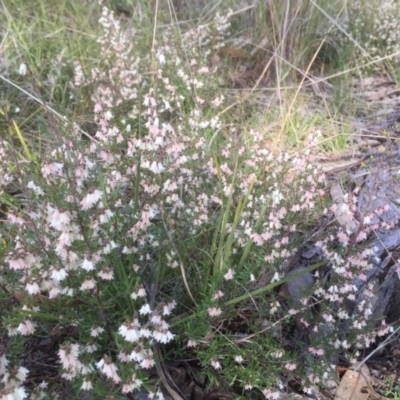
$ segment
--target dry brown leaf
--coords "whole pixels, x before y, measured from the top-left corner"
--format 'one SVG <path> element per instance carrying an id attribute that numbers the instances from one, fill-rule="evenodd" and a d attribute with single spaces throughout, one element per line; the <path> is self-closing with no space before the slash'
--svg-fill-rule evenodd
<path id="1" fill-rule="evenodd" d="M 318 166 L 322 169 L 324 173 L 334 173 L 351 168 L 359 164 L 363 159 L 363 157 L 356 157 L 358 158 L 342 159 L 334 161 L 330 161 L 321 163 L 318 163 Z"/>
<path id="2" fill-rule="evenodd" d="M 220 52 L 222 56 L 238 59 L 236 58 L 244 58 L 246 57 L 246 53 L 243 49 L 239 48 L 222 48 Z"/>
<path id="3" fill-rule="evenodd" d="M 357 371 L 354 368 L 354 366 L 346 372 L 341 381 L 336 393 L 334 400 L 384 400 L 388 398 L 386 398 L 376 393 L 372 387 L 371 383 L 372 379 L 369 369 L 364 363 Z"/>

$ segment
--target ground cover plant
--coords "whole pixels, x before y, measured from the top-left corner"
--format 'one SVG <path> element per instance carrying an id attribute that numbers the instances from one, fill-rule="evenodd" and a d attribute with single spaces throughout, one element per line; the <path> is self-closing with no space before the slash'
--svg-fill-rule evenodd
<path id="1" fill-rule="evenodd" d="M 361 244 L 379 229 L 391 229 L 398 221 L 381 218 L 391 205 L 357 213 L 358 189 L 332 201 L 325 176 L 314 160 L 328 142 L 321 120 L 296 115 L 294 100 L 276 105 L 282 113 L 279 128 L 265 134 L 241 104 L 231 105 L 224 94 L 223 86 L 232 76 L 235 66 L 223 70 L 224 57 L 232 53 L 229 43 L 246 10 L 209 8 L 198 9 L 198 23 L 167 25 L 168 12 L 178 5 L 154 2 L 137 8 L 109 3 L 85 4 L 99 17 L 94 21 L 84 14 L 80 25 L 57 37 L 58 29 L 50 34 L 45 53 L 30 50 L 25 40 L 52 27 L 44 14 L 58 15 L 67 27 L 82 10 L 61 2 L 59 9 L 41 1 L 34 31 L 12 17 L 13 10 L 23 10 L 21 3 L 3 4 L 4 40 L 14 57 L 2 65 L 2 84 L 10 92 L 1 105 L 3 136 L 0 148 L 2 189 L 1 278 L 3 348 L 0 354 L 1 398 L 126 398 L 145 388 L 154 397 L 163 398 L 163 391 L 176 399 L 184 398 L 168 381 L 167 361 L 191 359 L 207 378 L 207 386 L 224 387 L 239 398 L 279 398 L 287 381 L 296 382 L 300 392 L 312 394 L 332 379 L 339 356 L 353 361 L 378 338 L 391 332 L 380 315 L 373 315 L 373 287 L 359 288 L 353 279 L 366 277 L 372 265 L 373 250 Z M 254 4 L 248 18 L 253 20 L 266 15 L 284 30 L 270 35 L 279 56 L 274 60 L 274 78 L 278 86 L 307 75 L 325 39 L 315 43 L 315 51 L 307 54 L 304 65 L 298 65 L 295 36 L 305 28 L 296 18 L 309 12 L 303 3 L 290 12 L 275 1 L 268 6 Z M 312 253 L 307 264 L 296 263 L 304 251 Z M 295 99 L 301 98 L 298 85 L 287 92 Z M 284 72 L 292 62 L 299 66 L 292 76 Z M 340 16 L 343 5 L 339 4 L 332 16 Z M 333 21 L 327 18 L 325 32 L 329 32 Z M 85 25 L 90 34 L 79 34 Z M 335 138 L 327 146 L 335 148 Z M 291 144 L 282 150 L 285 140 Z M 296 21 L 294 33 L 289 28 Z"/>

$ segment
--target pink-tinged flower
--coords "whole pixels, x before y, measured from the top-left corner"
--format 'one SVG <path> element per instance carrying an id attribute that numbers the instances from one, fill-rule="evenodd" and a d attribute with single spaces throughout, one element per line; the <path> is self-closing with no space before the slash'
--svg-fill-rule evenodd
<path id="1" fill-rule="evenodd" d="M 101 199 L 102 195 L 101 191 L 97 189 L 91 189 L 82 200 L 80 203 L 82 210 L 87 210 L 91 208 Z"/>
<path id="2" fill-rule="evenodd" d="M 264 240 L 263 236 L 257 233 L 252 233 L 250 237 L 256 245 L 261 246 L 264 244 Z"/>
<path id="3" fill-rule="evenodd" d="M 7 260 L 6 260 L 9 264 L 10 269 L 16 270 L 20 270 L 25 269 L 29 267 L 29 265 L 27 262 L 26 258 L 21 258 L 23 257 L 15 259 L 7 258 Z"/>
<path id="4" fill-rule="evenodd" d="M 165 344 L 169 342 L 173 339 L 175 335 L 171 333 L 168 329 L 163 329 L 159 330 L 155 330 L 153 333 L 153 338 L 158 342 L 163 343 Z"/>
<path id="5" fill-rule="evenodd" d="M 117 383 L 121 382 L 121 379 L 117 373 L 118 368 L 117 367 L 109 358 L 105 357 L 103 357 L 100 361 L 96 363 L 97 368 L 103 372 L 107 377 L 113 380 L 113 382 L 117 384 Z"/>
<path id="6" fill-rule="evenodd" d="M 121 362 L 126 363 L 130 360 L 129 355 L 123 350 L 121 350 L 118 355 L 117 357 Z"/>
<path id="7" fill-rule="evenodd" d="M 24 219 L 22 217 L 15 215 L 11 213 L 8 215 L 8 219 L 12 224 L 16 224 L 22 226 L 26 223 Z"/>
<path id="8" fill-rule="evenodd" d="M 325 351 L 321 348 L 317 348 L 311 347 L 309 348 L 309 352 L 315 355 L 321 356 L 324 355 Z"/>
<path id="9" fill-rule="evenodd" d="M 216 307 L 208 308 L 208 313 L 210 317 L 214 317 L 218 316 L 222 314 L 222 312 L 221 308 L 214 306 Z"/>
<path id="10" fill-rule="evenodd" d="M 234 273 L 234 272 L 230 267 L 227 272 L 224 276 L 224 279 L 228 281 L 229 280 L 233 279 Z"/>
<path id="11" fill-rule="evenodd" d="M 140 314 L 143 315 L 149 314 L 151 313 L 151 309 L 149 303 L 148 305 L 147 303 L 143 305 L 139 311 Z"/>
<path id="12" fill-rule="evenodd" d="M 91 329 L 91 336 L 93 337 L 97 337 L 102 333 L 104 332 L 104 328 L 97 326 L 93 326 Z"/>
<path id="13" fill-rule="evenodd" d="M 285 367 L 288 371 L 292 371 L 296 369 L 297 367 L 298 366 L 294 363 L 287 363 L 286 362 Z"/>
<path id="14" fill-rule="evenodd" d="M 146 291 L 143 285 L 140 285 L 136 291 L 131 294 L 131 298 L 135 300 L 140 297 L 146 297 Z"/>
<path id="15" fill-rule="evenodd" d="M 57 249 L 64 248 L 62 247 L 70 246 L 74 237 L 73 232 L 69 231 L 63 231 L 59 237 L 58 240 Z"/>
<path id="16" fill-rule="evenodd" d="M 46 178 L 51 175 L 61 175 L 62 170 L 63 166 L 63 163 L 60 163 L 55 162 L 51 163 L 43 164 L 42 169 L 42 174 L 44 178 Z"/>
<path id="17" fill-rule="evenodd" d="M 79 353 L 79 344 L 65 344 L 63 345 L 62 345 L 58 352 L 59 357 L 61 362 L 64 369 L 67 370 L 70 368 L 74 370 L 75 370 L 79 369 L 80 363 L 78 359 Z"/>
<path id="18" fill-rule="evenodd" d="M 60 210 L 49 205 L 48 204 L 47 209 L 48 219 L 49 225 L 53 227 L 54 229 L 59 231 L 66 230 L 69 228 L 71 219 L 71 214 L 67 211 L 60 211 Z"/>
<path id="19" fill-rule="evenodd" d="M 348 236 L 345 232 L 342 231 L 338 233 L 337 236 L 340 242 L 341 243 L 346 246 L 347 245 L 349 241 L 349 237 Z"/>
<path id="20" fill-rule="evenodd" d="M 40 293 L 40 288 L 37 282 L 33 281 L 28 283 L 27 283 L 25 288 L 27 292 L 31 295 L 37 294 Z"/>
<path id="21" fill-rule="evenodd" d="M 140 366 L 144 369 L 148 369 L 154 366 L 155 364 L 155 362 L 153 358 L 151 357 L 147 357 L 141 361 Z"/>
<path id="22" fill-rule="evenodd" d="M 175 300 L 174 300 L 166 304 L 163 304 L 163 315 L 167 315 L 171 314 L 172 310 L 174 309 L 177 303 L 176 304 Z"/>
<path id="23" fill-rule="evenodd" d="M 82 284 L 80 288 L 82 290 L 88 290 L 93 289 L 96 285 L 96 281 L 94 279 L 90 278 L 88 279 L 86 279 Z"/>
<path id="24" fill-rule="evenodd" d="M 36 326 L 36 324 L 31 321 L 27 319 L 20 323 L 17 329 L 18 332 L 25 336 L 25 335 L 29 335 L 34 333 Z"/>
<path id="25" fill-rule="evenodd" d="M 221 369 L 221 365 L 220 362 L 214 359 L 211 360 L 211 365 L 216 369 Z"/>
<path id="26" fill-rule="evenodd" d="M 102 270 L 97 273 L 97 275 L 101 278 L 105 280 L 112 280 L 114 276 L 114 272 L 107 267 L 104 267 Z"/>
<path id="27" fill-rule="evenodd" d="M 120 335 L 124 337 L 126 341 L 130 342 L 134 342 L 139 340 L 140 336 L 140 324 L 137 318 L 135 320 L 129 323 L 124 324 L 119 327 L 118 331 Z"/>
<path id="28" fill-rule="evenodd" d="M 277 400 L 281 398 L 281 393 L 277 391 L 273 391 L 269 389 L 266 389 L 262 391 L 263 395 L 269 400 Z"/>
<path id="29" fill-rule="evenodd" d="M 98 102 L 97 102 L 94 107 L 94 113 L 98 113 L 102 111 L 103 109 L 102 105 Z"/>
<path id="30" fill-rule="evenodd" d="M 214 293 L 213 300 L 218 300 L 216 299 L 220 298 L 224 296 L 224 293 L 220 290 L 218 290 Z"/>
<path id="31" fill-rule="evenodd" d="M 162 319 L 160 315 L 157 311 L 154 311 L 150 318 L 150 322 L 153 324 L 158 325 L 162 323 Z"/>
<path id="32" fill-rule="evenodd" d="M 142 380 L 138 379 L 135 373 L 133 373 L 132 377 L 130 382 L 123 385 L 122 391 L 123 393 L 127 393 L 131 392 L 135 389 L 139 388 L 143 383 Z"/>
<path id="33" fill-rule="evenodd" d="M 192 348 L 193 346 L 193 348 L 198 346 L 198 342 L 194 340 L 190 340 L 192 339 L 188 340 L 187 347 Z"/>

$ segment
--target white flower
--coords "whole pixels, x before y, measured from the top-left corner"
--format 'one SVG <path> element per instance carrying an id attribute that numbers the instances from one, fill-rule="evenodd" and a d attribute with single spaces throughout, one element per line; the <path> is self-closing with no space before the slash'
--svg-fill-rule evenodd
<path id="1" fill-rule="evenodd" d="M 277 189 L 272 192 L 272 197 L 273 205 L 278 205 L 281 201 L 283 198 L 283 196 L 281 192 Z"/>
<path id="2" fill-rule="evenodd" d="M 144 337 L 149 338 L 152 336 L 152 331 L 151 333 L 150 329 L 144 328 L 142 329 L 140 329 L 140 337 Z"/>
<path id="3" fill-rule="evenodd" d="M 271 283 L 276 282 L 274 281 L 278 281 L 280 280 L 280 276 L 278 272 L 275 272 L 275 273 L 271 281 Z"/>
<path id="4" fill-rule="evenodd" d="M 97 337 L 102 333 L 104 332 L 104 328 L 96 326 L 94 326 L 93 328 L 92 326 L 91 332 L 91 336 L 93 337 Z"/>
<path id="5" fill-rule="evenodd" d="M 371 220 L 370 216 L 366 216 L 365 218 L 364 216 L 364 220 L 363 223 L 367 225 L 371 224 Z"/>
<path id="6" fill-rule="evenodd" d="M 94 265 L 92 261 L 85 258 L 82 264 L 82 269 L 87 270 L 85 271 L 90 271 L 94 269 Z"/>
<path id="7" fill-rule="evenodd" d="M 99 222 L 101 223 L 105 223 L 109 222 L 110 218 L 115 215 L 114 214 L 111 210 L 108 209 L 103 212 L 103 213 L 99 215 Z"/>
<path id="8" fill-rule="evenodd" d="M 7 366 L 9 362 L 6 357 L 5 354 L 1 354 L 3 355 L 0 355 L 0 375 L 4 375 Z"/>
<path id="9" fill-rule="evenodd" d="M 21 75 L 26 75 L 27 71 L 27 65 L 25 63 L 21 63 L 19 67 L 18 73 Z"/>
<path id="10" fill-rule="evenodd" d="M 154 161 L 150 166 L 149 168 L 153 173 L 158 174 L 164 171 L 165 168 L 164 167 L 161 163 L 157 163 Z"/>
<path id="11" fill-rule="evenodd" d="M 59 282 L 66 278 L 68 274 L 65 269 L 63 269 L 55 268 L 51 270 L 51 278 L 58 282 Z"/>
<path id="12" fill-rule="evenodd" d="M 160 63 L 161 64 L 165 64 L 166 60 L 164 54 L 160 53 L 158 53 L 157 57 Z"/>
<path id="13" fill-rule="evenodd" d="M 22 367 L 19 367 L 18 371 L 15 375 L 15 372 L 11 372 L 7 371 L 4 375 L 2 381 L 5 385 L 5 388 L 11 388 L 14 386 L 18 386 L 23 382 L 25 381 L 26 377 L 29 372 L 26 368 Z M 12 400 L 15 397 L 11 397 Z"/>
<path id="14" fill-rule="evenodd" d="M 85 379 L 82 384 L 81 389 L 82 390 L 91 390 L 93 387 L 92 382 L 89 380 Z"/>
<path id="15" fill-rule="evenodd" d="M 133 342 L 138 341 L 141 335 L 139 330 L 140 326 L 139 322 L 136 318 L 134 321 L 128 324 L 124 324 L 119 327 L 118 331 L 120 335 L 124 337 L 126 341 L 131 342 Z"/>
<path id="16" fill-rule="evenodd" d="M 36 193 L 39 195 L 43 195 L 44 193 L 44 191 L 32 181 L 30 181 L 27 186 L 27 187 L 31 189 Z"/>
<path id="17" fill-rule="evenodd" d="M 26 398 L 27 396 L 27 395 L 24 388 L 22 387 L 14 387 L 12 392 L 9 392 L 8 394 L 1 397 L 1 400 L 22 400 Z"/>
<path id="18" fill-rule="evenodd" d="M 116 248 L 119 246 L 113 241 L 108 242 L 104 247 L 103 250 L 104 255 L 105 254 L 110 254 L 111 250 Z"/>
<path id="19" fill-rule="evenodd" d="M 162 329 L 161 331 L 155 330 L 153 333 L 153 338 L 158 342 L 166 344 L 167 343 L 173 339 L 175 335 L 170 332 L 170 331 L 166 329 Z"/>
<path id="20" fill-rule="evenodd" d="M 149 314 L 151 313 L 151 309 L 149 303 L 148 305 L 147 303 L 143 305 L 139 311 L 140 314 L 143 315 Z"/>

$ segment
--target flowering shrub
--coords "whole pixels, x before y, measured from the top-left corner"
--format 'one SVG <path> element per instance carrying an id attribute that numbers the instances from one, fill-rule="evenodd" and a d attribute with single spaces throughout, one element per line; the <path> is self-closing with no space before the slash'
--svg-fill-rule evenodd
<path id="1" fill-rule="evenodd" d="M 224 100 L 208 67 L 205 55 L 221 47 L 221 37 L 229 25 L 227 18 L 217 17 L 213 26 L 200 27 L 184 36 L 182 49 L 173 45 L 173 30 L 154 40 L 148 55 L 138 58 L 135 32 L 124 30 L 106 7 L 99 22 L 104 26 L 104 35 L 98 40 L 103 61 L 88 77 L 76 61 L 74 87 L 93 86 L 94 118 L 98 128 L 94 137 L 82 136 L 77 124 L 60 123 L 54 131 L 55 141 L 40 157 L 24 157 L 5 143 L 1 149 L 3 168 L 12 172 L 13 184 L 26 196 L 19 206 L 9 210 L 4 239 L 8 245 L 5 252 L 6 286 L 14 301 L 5 319 L 9 339 L 7 355 L 1 354 L 2 397 L 24 398 L 28 390 L 35 399 L 56 393 L 61 389 L 32 379 L 23 387 L 28 371 L 36 370 L 35 356 L 20 366 L 21 344 L 31 345 L 33 337 L 57 337 L 52 343 L 61 377 L 77 392 L 92 391 L 104 395 L 124 396 L 144 386 L 162 398 L 161 390 L 150 378 L 149 371 L 154 367 L 159 371 L 162 354 L 168 349 L 192 351 L 209 373 L 219 369 L 226 379 L 248 390 L 255 388 L 269 398 L 276 398 L 280 373 L 300 373 L 306 391 L 320 382 L 327 369 L 329 356 L 335 349 L 349 347 L 348 340 L 354 347 L 369 345 L 376 333 L 366 330 L 371 303 L 368 298 L 352 312 L 343 301 L 355 298 L 354 275 L 369 269 L 369 251 L 357 254 L 355 244 L 367 237 L 362 224 L 355 233 L 342 228 L 319 232 L 317 245 L 330 261 L 330 279 L 326 279 L 318 269 L 314 284 L 286 305 L 272 289 L 283 283 L 297 253 L 310 239 L 318 220 L 330 213 L 325 197 L 325 177 L 313 163 L 313 151 L 318 143 L 318 131 L 310 135 L 308 151 L 296 155 L 275 154 L 265 148 L 263 137 L 256 131 L 230 126 L 219 116 Z M 294 349 L 285 348 L 282 338 L 287 335 L 293 318 L 298 318 L 312 333 L 306 352 L 325 361 L 312 366 L 299 363 Z M 299 314 L 310 307 L 311 300 L 318 304 L 320 319 Z M 348 214 L 353 216 L 356 204 L 348 197 Z M 308 272 L 328 264 L 323 262 L 309 267 Z M 349 326 L 343 331 L 343 320 Z M 213 40 L 206 40 L 213 31 Z M 239 324 L 246 326 L 240 333 Z"/>
<path id="2" fill-rule="evenodd" d="M 398 2 L 394 0 L 387 0 L 380 2 L 358 0 L 351 2 L 348 6 L 347 20 L 343 22 L 342 27 L 361 47 L 356 47 L 354 54 L 359 58 L 367 62 L 389 55 L 397 55 L 391 60 L 394 64 L 398 64 L 400 29 L 397 16 L 400 10 Z M 351 44 L 350 38 L 340 33 L 343 44 Z"/>

